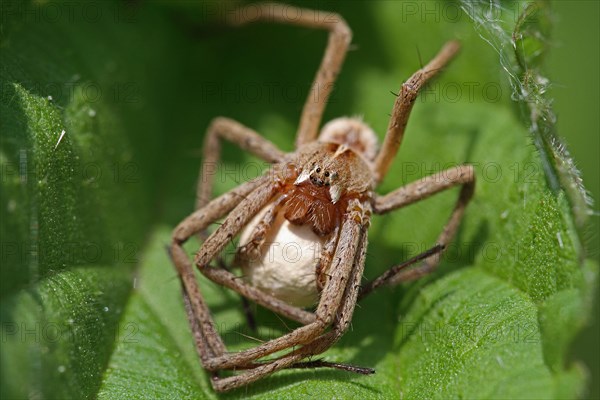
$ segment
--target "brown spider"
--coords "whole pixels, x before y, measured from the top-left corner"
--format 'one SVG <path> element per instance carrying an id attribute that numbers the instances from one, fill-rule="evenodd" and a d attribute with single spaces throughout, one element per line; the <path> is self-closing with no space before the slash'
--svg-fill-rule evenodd
<path id="1" fill-rule="evenodd" d="M 376 135 L 359 119 L 339 118 L 325 125 L 318 136 L 323 111 L 351 41 L 351 30 L 339 15 L 273 4 L 262 4 L 239 9 L 229 21 L 233 26 L 261 20 L 329 30 L 328 45 L 312 87 L 319 95 L 309 97 L 304 106 L 296 139 L 296 151 L 287 154 L 252 130 L 230 119 L 216 117 L 209 126 L 204 145 L 204 165 L 215 165 L 220 155 L 220 139 L 226 139 L 274 165 L 262 177 L 245 183 L 209 202 L 213 175 L 209 168 L 203 168 L 198 185 L 197 210 L 181 222 L 172 235 L 171 255 L 181 279 L 185 305 L 203 367 L 212 373 L 212 387 L 217 391 L 225 391 L 248 384 L 283 368 L 330 367 L 366 374 L 375 372 L 371 369 L 322 361 L 302 361 L 309 357 L 324 352 L 338 340 L 348 328 L 357 301 L 379 286 L 413 280 L 431 272 L 439 263 L 441 252 L 454 236 L 474 188 L 475 178 L 471 165 L 458 166 L 424 178 L 381 196 L 373 191 L 385 176 L 400 145 L 411 109 L 420 89 L 452 59 L 459 49 L 459 44 L 453 41 L 446 44 L 432 60 L 403 84 L 395 102 L 388 128 L 381 150 L 377 151 Z M 375 280 L 361 286 L 371 213 L 385 214 L 457 185 L 462 185 L 459 197 L 448 222 L 439 236 L 437 246 L 413 259 L 392 268 Z M 228 353 L 199 289 L 190 260 L 182 246 L 191 236 L 203 233 L 208 226 L 224 216 L 224 222 L 204 242 L 193 261 L 204 276 L 279 314 L 303 325 L 286 334 L 241 352 Z M 274 243 L 297 243 L 305 250 L 307 244 L 318 244 L 317 257 L 304 256 L 294 264 L 277 259 L 267 261 L 265 254 L 274 250 Z M 208 265 L 242 229 L 241 244 L 236 253 L 236 264 L 243 269 L 245 280 L 225 269 Z M 242 371 L 232 375 L 220 377 L 218 372 L 224 370 Z M 282 350 L 290 351 L 271 359 L 265 357 Z M 317 304 L 314 313 L 301 308 Z M 410 269 L 403 268 L 418 261 L 422 263 Z M 291 20 L 285 17 L 290 14 L 300 17 Z"/>

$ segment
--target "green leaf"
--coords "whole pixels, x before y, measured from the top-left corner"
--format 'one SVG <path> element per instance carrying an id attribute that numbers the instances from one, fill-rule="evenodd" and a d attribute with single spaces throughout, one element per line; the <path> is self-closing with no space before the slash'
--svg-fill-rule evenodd
<path id="1" fill-rule="evenodd" d="M 225 114 L 257 130 L 285 150 L 291 150 L 298 117 L 326 39 L 326 33 L 265 23 L 232 30 L 217 23 L 231 6 L 201 3 L 138 4 L 9 1 L 2 5 L 0 130 L 2 267 L 0 284 L 2 337 L 1 398 L 216 398 L 207 374 L 201 369 L 182 305 L 179 282 L 165 250 L 172 228 L 192 210 L 203 133 L 212 117 Z M 384 193 L 424 176 L 464 162 L 474 164 L 479 183 L 458 235 L 436 273 L 412 284 L 382 289 L 357 306 L 351 329 L 323 358 L 377 369 L 377 374 L 368 377 L 327 370 L 284 371 L 222 397 L 283 398 L 574 398 L 585 393 L 585 367 L 569 358 L 569 347 L 588 317 L 598 267 L 586 258 L 582 237 L 588 209 L 581 182 L 563 145 L 559 143 L 541 69 L 552 18 L 546 4 L 446 3 L 383 2 L 371 7 L 359 2 L 338 9 L 353 29 L 355 48 L 349 54 L 324 119 L 360 114 L 383 138 L 395 92 L 406 77 L 432 56 L 447 39 L 460 38 L 464 51 L 417 100 L 400 153 L 378 192 Z M 369 278 L 433 245 L 458 195 L 454 190 L 372 221 L 365 276 Z M 238 295 L 198 278 L 229 349 L 239 350 L 288 332 L 296 325 L 257 308 L 258 334 L 246 327 Z M 231 145 L 225 145 L 216 194 L 258 174 L 264 165 Z M 186 248 L 191 255 L 198 247 L 192 240 Z"/>

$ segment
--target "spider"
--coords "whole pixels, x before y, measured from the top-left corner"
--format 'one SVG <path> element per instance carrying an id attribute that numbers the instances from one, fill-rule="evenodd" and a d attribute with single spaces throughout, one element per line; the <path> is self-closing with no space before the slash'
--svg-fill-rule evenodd
<path id="1" fill-rule="evenodd" d="M 382 285 L 391 285 L 416 279 L 433 271 L 439 263 L 442 252 L 455 234 L 474 190 L 475 178 L 472 166 L 461 165 L 418 180 L 382 196 L 374 192 L 377 184 L 383 180 L 400 146 L 409 116 L 420 89 L 456 55 L 460 46 L 456 41 L 448 42 L 428 64 L 416 72 L 402 85 L 394 103 L 388 128 L 380 151 L 374 132 L 358 118 L 338 118 L 319 128 L 326 103 L 351 42 L 351 31 L 340 15 L 274 4 L 249 5 L 230 14 L 228 22 L 236 27 L 260 20 L 323 29 L 329 32 L 327 47 L 311 88 L 318 96 L 309 96 L 303 108 L 293 152 L 285 153 L 254 131 L 233 120 L 221 117 L 214 119 L 208 128 L 204 144 L 204 162 L 197 188 L 196 211 L 183 220 L 173 232 L 170 253 L 181 280 L 184 303 L 202 365 L 210 373 L 213 388 L 220 392 L 246 385 L 279 370 L 290 368 L 327 367 L 365 374 L 374 373 L 372 369 L 320 360 L 304 361 L 330 348 L 348 329 L 357 301 Z M 383 215 L 455 186 L 461 186 L 460 194 L 449 219 L 435 245 L 428 251 L 390 269 L 373 281 L 361 285 L 367 245 L 367 232 L 372 214 Z M 301 324 L 287 334 L 239 352 L 228 352 L 204 300 L 193 272 L 194 264 L 207 279 L 234 290 L 240 296 Z M 273 165 L 265 174 L 211 200 L 213 172 L 209 167 L 219 160 L 220 142 L 223 138 Z M 316 257 L 304 256 L 292 264 L 281 259 L 267 260 L 265 254 L 273 250 L 276 243 L 316 244 Z M 210 266 L 222 249 L 241 233 L 241 245 L 237 248 L 235 262 L 243 270 L 243 280 L 224 267 Z M 192 261 L 181 246 L 194 234 L 206 239 Z M 224 217 L 222 224 L 207 239 L 204 233 L 208 226 Z M 220 371 L 233 371 L 223 377 Z M 298 16 L 290 20 L 287 15 Z"/>

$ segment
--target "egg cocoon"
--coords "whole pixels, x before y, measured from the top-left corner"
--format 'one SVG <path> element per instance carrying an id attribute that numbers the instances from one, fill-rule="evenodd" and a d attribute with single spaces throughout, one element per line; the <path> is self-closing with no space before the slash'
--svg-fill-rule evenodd
<path id="1" fill-rule="evenodd" d="M 242 260 L 241 265 L 244 277 L 249 283 L 267 293 L 294 306 L 307 307 L 314 305 L 318 300 L 318 294 L 315 270 L 326 238 L 317 236 L 308 225 L 301 226 L 292 224 L 284 218 L 283 213 L 279 214 L 267 235 L 265 243 L 260 249 L 258 256 Z M 266 211 L 266 208 L 259 212 L 243 231 L 240 238 L 240 246 L 249 243 L 252 233 Z"/>

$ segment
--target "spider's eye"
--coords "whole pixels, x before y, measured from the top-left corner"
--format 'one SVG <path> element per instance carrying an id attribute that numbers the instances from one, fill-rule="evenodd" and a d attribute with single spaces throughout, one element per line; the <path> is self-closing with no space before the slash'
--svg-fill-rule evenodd
<path id="1" fill-rule="evenodd" d="M 316 172 L 319 173 L 321 172 L 321 168 L 320 167 L 316 169 Z"/>
<path id="2" fill-rule="evenodd" d="M 327 170 L 324 174 L 325 177 L 329 177 L 330 175 L 330 174 Z"/>

